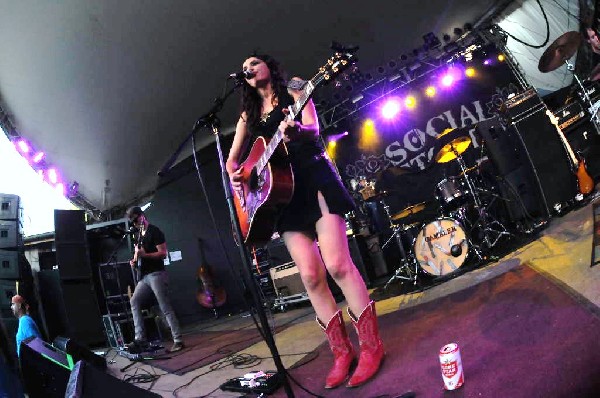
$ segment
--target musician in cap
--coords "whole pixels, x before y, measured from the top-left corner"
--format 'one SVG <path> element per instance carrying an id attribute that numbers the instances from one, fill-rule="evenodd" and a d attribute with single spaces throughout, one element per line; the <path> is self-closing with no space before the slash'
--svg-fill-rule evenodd
<path id="1" fill-rule="evenodd" d="M 348 313 L 358 333 L 360 352 L 357 366 L 347 383 L 347 387 L 356 387 L 370 380 L 378 370 L 384 355 L 383 344 L 379 336 L 374 302 L 370 300 L 364 281 L 354 264 L 349 252 L 344 215 L 354 209 L 354 204 L 326 153 L 319 132 L 319 125 L 314 104 L 310 99 L 293 121 L 286 117 L 289 106 L 303 99 L 303 88 L 295 88 L 293 83 L 302 79 L 296 78 L 286 83 L 283 73 L 276 60 L 267 55 L 255 54 L 244 60 L 242 67 L 246 74 L 242 86 L 242 109 L 226 165 L 233 189 L 238 196 L 244 195 L 245 177 L 243 165 L 244 153 L 251 143 L 265 138 L 269 141 L 278 131 L 283 133 L 293 174 L 294 189 L 290 201 L 280 212 L 276 223 L 276 227 L 299 271 L 303 283 L 316 314 L 317 322 L 327 336 L 334 359 L 334 363 L 325 380 L 325 388 L 334 388 L 344 383 L 350 374 L 350 367 L 356 358 L 355 350 L 348 338 L 342 314 L 327 283 L 326 272 L 330 274 L 345 296 L 348 306 Z"/>
<path id="2" fill-rule="evenodd" d="M 135 206 L 128 209 L 126 215 L 137 231 L 135 235 L 135 250 L 134 255 L 129 264 L 135 268 L 138 275 L 138 281 L 131 299 L 131 307 L 135 331 L 135 340 L 127 346 L 130 352 L 141 352 L 148 348 L 142 314 L 142 305 L 154 294 L 171 330 L 174 343 L 169 351 L 174 352 L 179 351 L 185 347 L 181 335 L 180 326 L 169 297 L 169 284 L 168 275 L 164 265 L 164 260 L 167 255 L 167 247 L 164 233 L 155 225 L 151 224 L 145 214 L 140 207 Z"/>
<path id="3" fill-rule="evenodd" d="M 40 332 L 34 320 L 29 314 L 29 305 L 23 297 L 19 295 L 14 295 L 11 300 L 11 309 L 14 315 L 19 321 L 16 337 L 17 355 L 20 356 L 20 349 L 21 343 L 35 337 L 41 338 Z"/>

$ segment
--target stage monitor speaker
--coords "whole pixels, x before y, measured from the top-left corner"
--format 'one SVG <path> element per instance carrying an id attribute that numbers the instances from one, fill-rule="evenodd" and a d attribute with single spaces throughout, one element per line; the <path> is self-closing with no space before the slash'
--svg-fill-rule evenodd
<path id="1" fill-rule="evenodd" d="M 19 220 L 19 196 L 10 194 L 0 194 L 0 220 Z"/>
<path id="2" fill-rule="evenodd" d="M 2 220 L 0 223 L 0 249 L 17 249 L 21 242 L 18 225 L 18 221 L 6 221 Z"/>
<path id="3" fill-rule="evenodd" d="M 107 365 L 106 358 L 102 356 L 97 355 L 86 347 L 79 343 L 75 340 L 67 337 L 59 336 L 53 340 L 52 345 L 57 348 L 71 355 L 75 362 L 83 360 L 96 367 L 101 370 L 107 370 Z"/>
<path id="4" fill-rule="evenodd" d="M 87 245 L 84 243 L 60 243 L 56 242 L 56 260 L 61 278 L 64 279 L 83 279 L 90 278 L 91 274 L 91 269 Z"/>
<path id="5" fill-rule="evenodd" d="M 89 365 L 82 361 L 76 363 L 71 373 L 66 390 L 65 398 L 104 398 L 108 397 L 115 398 L 160 398 L 160 395 L 140 388 L 130 383 L 120 380 Z"/>
<path id="6" fill-rule="evenodd" d="M 306 291 L 300 276 L 299 271 L 294 262 L 289 262 L 271 268 L 269 271 L 272 279 L 276 294 L 279 297 L 285 297 L 302 293 Z"/>
<path id="7" fill-rule="evenodd" d="M 22 376 L 26 393 L 31 398 L 64 398 L 71 371 L 74 364 L 70 355 L 58 349 L 38 338 L 33 339 L 21 345 L 19 358 Z"/>
<path id="8" fill-rule="evenodd" d="M 568 153 L 556 127 L 550 120 L 545 107 L 540 107 L 521 119 L 516 119 L 511 122 L 524 143 L 543 194 L 545 208 L 549 214 L 551 210 L 557 206 L 561 207 L 572 200 L 577 194 L 577 179 L 573 172 Z"/>

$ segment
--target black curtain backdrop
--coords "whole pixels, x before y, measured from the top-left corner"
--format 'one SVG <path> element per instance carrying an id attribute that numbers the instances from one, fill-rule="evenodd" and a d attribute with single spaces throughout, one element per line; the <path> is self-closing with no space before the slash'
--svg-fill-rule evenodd
<path id="1" fill-rule="evenodd" d="M 168 252 L 181 251 L 182 260 L 172 262 L 167 267 L 170 279 L 171 296 L 175 310 L 183 324 L 214 316 L 212 310 L 204 308 L 197 302 L 196 295 L 200 287 L 197 278 L 203 252 L 206 263 L 210 265 L 214 274 L 215 282 L 226 290 L 227 300 L 225 304 L 217 309 L 220 316 L 237 313 L 247 308 L 243 293 L 240 287 L 241 278 L 236 270 L 241 268 L 241 260 L 233 238 L 230 220 L 220 178 L 220 172 L 215 144 L 198 151 L 198 162 L 217 224 L 213 224 L 209 215 L 207 201 L 204 195 L 191 157 L 177 165 L 159 181 L 159 187 L 152 201 L 152 205 L 146 210 L 150 222 L 160 227 L 166 235 Z M 224 139 L 225 156 L 230 145 L 230 139 Z M 224 253 L 218 239 L 220 233 L 227 253 Z"/>
<path id="2" fill-rule="evenodd" d="M 500 62 L 497 58 L 498 52 L 493 46 L 476 52 L 471 63 L 455 63 L 454 68 L 461 78 L 449 89 L 440 88 L 438 82 L 449 68 L 443 67 L 413 82 L 392 94 L 403 100 L 409 94 L 416 98 L 416 107 L 411 110 L 403 106 L 399 116 L 393 121 L 386 121 L 381 118 L 379 111 L 384 102 L 385 98 L 364 108 L 350 121 L 346 122 L 349 134 L 337 141 L 334 158 L 343 180 L 350 189 L 351 179 L 358 180 L 361 176 L 377 183 L 378 190 L 386 190 L 391 194 L 386 201 L 393 212 L 399 211 L 408 205 L 434 199 L 436 185 L 444 178 L 459 174 L 460 170 L 456 161 L 440 164 L 435 162 L 435 154 L 447 140 L 435 138 L 447 128 L 456 129 L 451 136 L 468 136 L 474 141 L 463 155 L 468 167 L 474 165 L 485 153 L 475 132 L 476 124 L 497 115 L 500 107 L 509 94 L 519 91 L 517 82 L 506 62 Z M 369 146 L 361 145 L 361 128 L 367 117 L 375 122 L 377 143 Z M 431 85 L 436 86 L 436 95 L 432 99 L 424 95 L 425 89 Z M 470 78 L 464 75 L 465 68 L 470 66 L 475 69 L 475 76 Z M 490 65 L 483 65 L 484 60 L 491 60 Z"/>

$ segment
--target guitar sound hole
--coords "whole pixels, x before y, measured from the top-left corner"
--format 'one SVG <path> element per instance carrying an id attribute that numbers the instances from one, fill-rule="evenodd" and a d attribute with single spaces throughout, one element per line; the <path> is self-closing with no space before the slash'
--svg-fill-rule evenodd
<path id="1" fill-rule="evenodd" d="M 250 190 L 254 191 L 258 189 L 259 183 L 259 177 L 256 168 L 253 168 L 252 173 L 251 171 L 249 182 Z"/>

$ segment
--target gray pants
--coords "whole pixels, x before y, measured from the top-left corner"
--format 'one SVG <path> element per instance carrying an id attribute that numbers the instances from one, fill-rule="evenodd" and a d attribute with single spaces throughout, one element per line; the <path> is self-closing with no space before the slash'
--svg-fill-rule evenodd
<path id="1" fill-rule="evenodd" d="M 145 275 L 137 284 L 133 295 L 130 301 L 135 329 L 135 339 L 140 340 L 145 340 L 144 322 L 141 311 L 141 306 L 149 297 L 153 292 L 156 297 L 160 308 L 166 318 L 172 333 L 173 340 L 177 342 L 182 341 L 179 323 L 170 302 L 168 284 L 168 275 L 166 271 L 159 271 Z"/>

